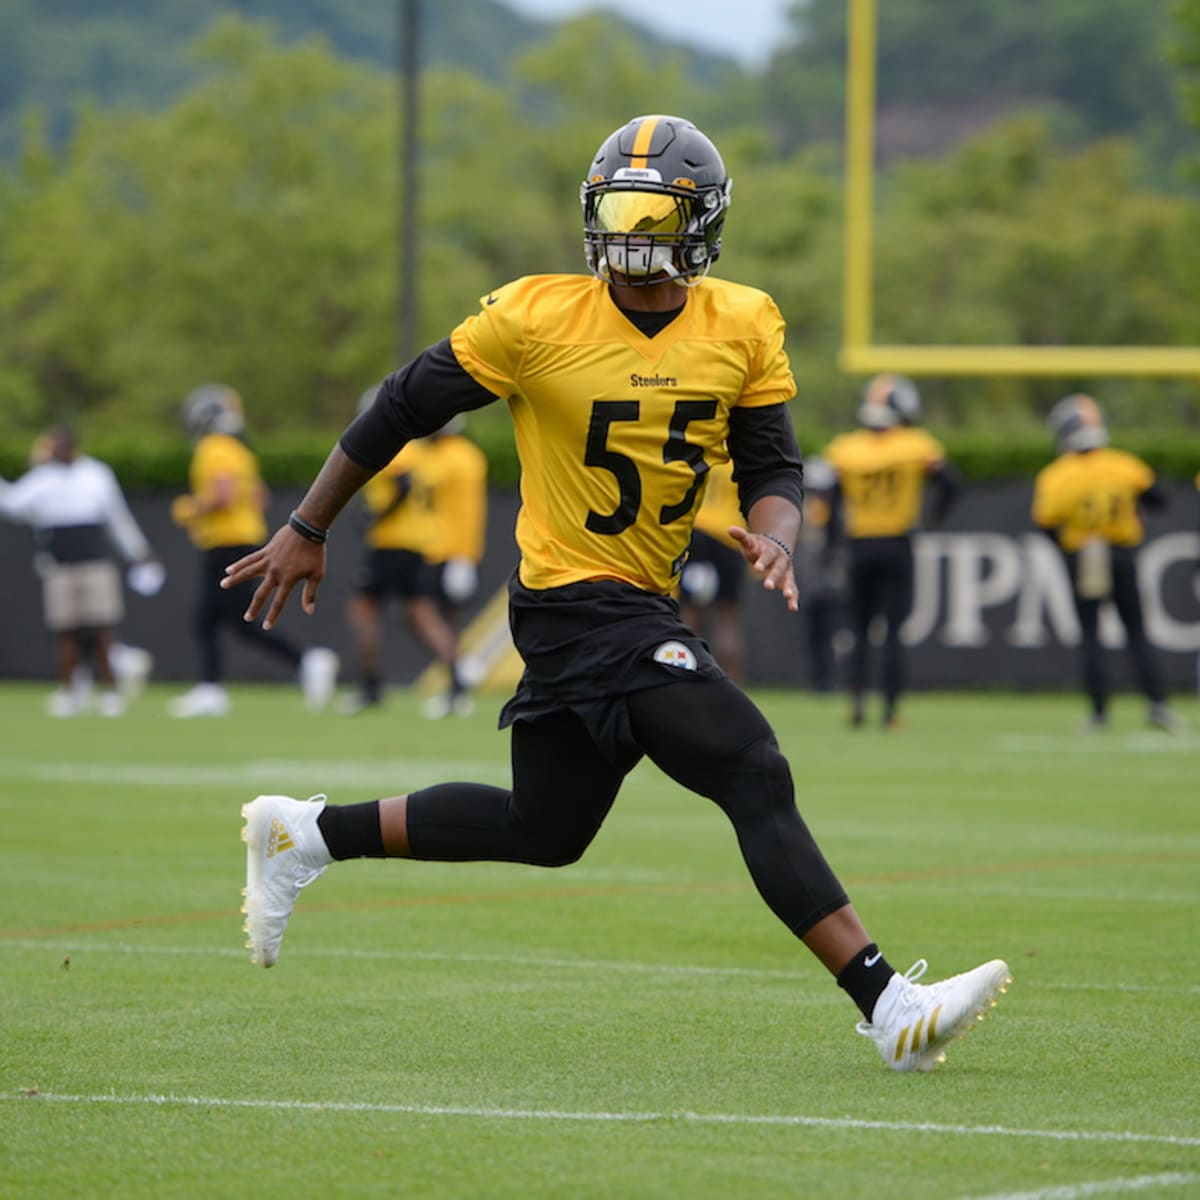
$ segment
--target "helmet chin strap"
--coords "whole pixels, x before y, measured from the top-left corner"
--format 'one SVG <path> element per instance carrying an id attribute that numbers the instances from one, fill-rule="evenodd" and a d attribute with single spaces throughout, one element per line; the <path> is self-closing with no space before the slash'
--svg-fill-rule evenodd
<path id="1" fill-rule="evenodd" d="M 702 270 L 684 276 L 673 263 L 670 251 L 665 248 L 652 248 L 649 265 L 650 269 L 642 271 L 630 271 L 614 266 L 610 258 L 610 252 L 614 258 L 623 258 L 626 251 L 616 246 L 611 246 L 599 259 L 597 265 L 597 275 L 608 282 L 614 282 L 614 272 L 626 278 L 634 277 L 643 278 L 661 274 L 666 277 L 659 282 L 672 282 L 679 286 L 689 288 L 697 286 L 707 276 L 711 264 L 711 260 L 705 262 Z M 666 261 L 655 261 L 661 251 L 667 255 Z"/>

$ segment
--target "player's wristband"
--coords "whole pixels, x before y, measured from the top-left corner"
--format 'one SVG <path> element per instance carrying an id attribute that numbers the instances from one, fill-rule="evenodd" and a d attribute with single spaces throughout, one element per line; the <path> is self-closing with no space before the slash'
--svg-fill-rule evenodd
<path id="1" fill-rule="evenodd" d="M 288 525 L 301 536 L 314 544 L 323 545 L 328 540 L 328 530 L 322 529 L 313 525 L 300 516 L 294 509 L 289 516 Z"/>
<path id="2" fill-rule="evenodd" d="M 768 532 L 764 532 L 758 535 L 777 545 L 785 554 L 790 563 L 793 558 L 793 553 L 784 540 L 773 534 Z"/>

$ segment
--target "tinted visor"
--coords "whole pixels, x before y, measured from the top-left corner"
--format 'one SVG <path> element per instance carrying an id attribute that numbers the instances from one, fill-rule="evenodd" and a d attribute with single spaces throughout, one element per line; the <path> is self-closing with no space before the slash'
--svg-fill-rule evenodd
<path id="1" fill-rule="evenodd" d="M 609 190 L 603 193 L 596 199 L 594 209 L 594 227 L 598 232 L 620 234 L 677 234 L 686 231 L 688 223 L 688 207 L 682 198 L 664 193 L 641 191 Z"/>

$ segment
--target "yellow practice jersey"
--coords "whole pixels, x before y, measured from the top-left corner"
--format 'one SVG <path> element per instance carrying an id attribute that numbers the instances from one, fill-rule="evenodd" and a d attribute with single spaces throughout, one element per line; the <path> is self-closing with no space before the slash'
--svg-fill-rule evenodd
<path id="1" fill-rule="evenodd" d="M 198 514 L 188 522 L 189 534 L 200 549 L 257 544 L 265 540 L 267 530 L 264 515 L 265 491 L 256 455 L 240 438 L 225 434 L 213 433 L 205 436 L 196 444 L 190 466 L 189 476 L 191 492 L 202 506 L 212 502 L 221 480 L 232 480 L 233 501 L 220 508 Z"/>
<path id="2" fill-rule="evenodd" d="M 922 428 L 898 427 L 884 430 L 861 429 L 837 436 L 822 453 L 837 472 L 843 500 L 846 532 L 851 539 L 896 536 L 910 532 L 920 521 L 925 483 L 928 475 L 944 463 L 944 450 L 940 443 Z"/>
<path id="3" fill-rule="evenodd" d="M 432 543 L 426 553 L 431 562 L 440 562 L 463 557 L 477 564 L 483 557 L 487 504 L 486 492 L 487 460 L 483 452 L 468 438 L 457 435 L 445 435 L 427 439 L 428 452 L 422 469 L 429 486 L 436 520 Z"/>
<path id="4" fill-rule="evenodd" d="M 521 553 L 520 579 L 528 588 L 545 589 L 584 580 L 613 579 L 666 595 L 676 582 L 695 519 L 704 462 L 710 466 L 725 458 L 731 409 L 785 404 L 795 390 L 783 344 L 784 322 L 773 301 L 762 291 L 712 278 L 681 292 L 685 308 L 654 337 L 644 336 L 612 302 L 606 284 L 590 276 L 526 276 L 482 298 L 481 311 L 457 326 L 450 341 L 457 361 L 482 386 L 509 401 L 522 468 L 521 499 L 516 534 Z"/>
<path id="5" fill-rule="evenodd" d="M 727 459 L 714 462 L 707 474 L 703 499 L 695 518 L 695 528 L 732 548 L 737 548 L 738 544 L 727 532 L 731 525 L 745 526 L 745 519 L 740 508 L 738 489 L 733 478 L 732 462 Z"/>
<path id="6" fill-rule="evenodd" d="M 407 443 L 385 468 L 369 480 L 362 491 L 370 521 L 365 540 L 370 547 L 377 549 L 404 549 L 427 556 L 436 539 L 436 522 L 433 493 L 424 469 L 429 453 L 429 442 L 423 438 Z M 397 499 L 402 476 L 405 493 L 403 499 Z"/>
<path id="7" fill-rule="evenodd" d="M 1032 513 L 1034 522 L 1044 528 L 1055 530 L 1062 548 L 1069 552 L 1077 550 L 1084 542 L 1097 537 L 1115 545 L 1136 547 L 1143 539 L 1143 527 L 1138 511 L 1138 497 L 1153 485 L 1155 477 L 1150 467 L 1134 455 L 1110 447 L 1090 451 L 1065 453 L 1041 470 L 1036 478 Z"/>

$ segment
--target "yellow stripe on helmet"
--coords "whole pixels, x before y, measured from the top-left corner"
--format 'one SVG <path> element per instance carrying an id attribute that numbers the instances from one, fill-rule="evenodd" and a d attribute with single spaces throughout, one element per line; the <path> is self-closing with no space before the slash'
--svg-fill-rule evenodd
<path id="1" fill-rule="evenodd" d="M 654 133 L 660 118 L 652 115 L 644 120 L 638 131 L 632 152 L 630 167 L 642 169 L 647 168 L 647 157 L 649 153 Z"/>

